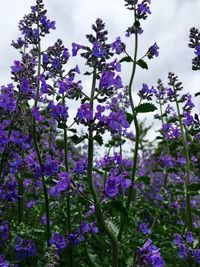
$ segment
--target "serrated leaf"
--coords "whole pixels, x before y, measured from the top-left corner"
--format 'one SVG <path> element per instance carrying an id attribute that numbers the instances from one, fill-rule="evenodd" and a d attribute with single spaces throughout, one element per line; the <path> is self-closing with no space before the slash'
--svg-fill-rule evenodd
<path id="1" fill-rule="evenodd" d="M 141 176 L 137 178 L 136 181 L 138 181 L 142 182 L 147 185 L 150 185 L 151 179 L 149 176 Z"/>
<path id="2" fill-rule="evenodd" d="M 132 58 L 129 56 L 125 56 L 127 57 L 124 57 L 119 61 L 120 63 L 125 62 L 133 62 Z"/>
<path id="3" fill-rule="evenodd" d="M 145 103 L 141 104 L 135 108 L 135 111 L 138 113 L 144 113 L 153 112 L 158 109 L 157 108 L 155 105 L 154 105 L 150 103 Z"/>
<path id="4" fill-rule="evenodd" d="M 145 69 L 148 69 L 148 65 L 147 64 L 144 60 L 141 59 L 136 62 L 138 66 L 139 65 L 141 68 Z"/>

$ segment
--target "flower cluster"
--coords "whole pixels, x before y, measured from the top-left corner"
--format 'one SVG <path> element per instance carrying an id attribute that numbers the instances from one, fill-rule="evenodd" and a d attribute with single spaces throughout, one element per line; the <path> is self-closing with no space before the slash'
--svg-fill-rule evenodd
<path id="1" fill-rule="evenodd" d="M 179 258 L 183 260 L 189 257 L 193 257 L 196 263 L 200 263 L 200 249 L 196 248 L 194 248 L 193 244 L 195 240 L 193 236 L 192 232 L 186 232 L 186 233 L 183 237 L 179 234 L 174 234 L 174 238 L 173 243 L 177 246 L 179 251 L 178 254 Z"/>
<path id="2" fill-rule="evenodd" d="M 165 265 L 164 261 L 160 253 L 158 248 L 154 245 L 151 239 L 148 239 L 142 247 L 138 249 L 138 257 L 137 255 L 138 262 L 141 266 L 145 266 L 160 267 L 164 267 Z"/>

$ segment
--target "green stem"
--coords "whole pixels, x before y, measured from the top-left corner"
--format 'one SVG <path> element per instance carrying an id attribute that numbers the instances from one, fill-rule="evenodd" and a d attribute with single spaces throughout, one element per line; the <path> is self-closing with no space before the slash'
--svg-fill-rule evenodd
<path id="1" fill-rule="evenodd" d="M 43 190 L 45 201 L 46 220 L 47 221 L 46 226 L 46 235 L 47 247 L 49 247 L 49 241 L 51 233 L 50 232 L 50 220 L 49 203 L 48 194 L 46 184 L 44 175 L 42 173 L 42 180 Z M 42 160 L 39 149 L 37 140 L 36 123 L 34 116 L 33 117 L 33 128 L 32 126 L 33 137 L 34 147 L 36 151 L 40 167 L 41 171 L 43 171 Z M 41 51 L 40 40 L 38 43 L 38 78 L 41 72 Z M 39 80 L 37 85 L 36 92 L 36 96 L 34 104 L 34 107 L 37 107 L 38 100 L 39 98 L 40 87 L 40 83 Z"/>
<path id="2" fill-rule="evenodd" d="M 97 221 L 100 227 L 105 233 L 108 237 L 110 241 L 111 245 L 111 266 L 114 267 L 118 267 L 118 243 L 116 238 L 114 234 L 109 228 L 106 223 L 105 220 L 103 213 L 100 207 L 98 202 L 98 198 L 96 192 L 93 181 L 92 173 L 93 167 L 93 154 L 94 150 L 93 137 L 93 128 L 92 121 L 89 125 L 88 147 L 88 161 L 87 176 L 87 180 L 88 186 L 94 202 L 95 207 L 95 211 L 97 219 Z M 96 82 L 96 67 L 94 67 L 92 85 L 90 100 L 90 106 L 91 110 L 93 110 L 94 102 L 94 98 Z"/>
<path id="3" fill-rule="evenodd" d="M 161 100 L 159 98 L 160 113 L 161 113 L 162 127 L 164 124 L 163 113 Z M 164 186 L 165 189 L 167 185 L 168 175 L 169 174 L 165 173 Z M 167 144 L 166 142 L 167 155 L 171 154 L 170 153 L 168 140 L 167 142 L 166 140 Z"/>
<path id="4" fill-rule="evenodd" d="M 23 175 L 21 175 L 23 174 L 19 175 L 18 180 L 18 192 L 19 196 L 18 209 L 19 209 L 18 216 L 19 223 L 23 222 L 24 214 L 24 194 L 23 179 Z"/>
<path id="5" fill-rule="evenodd" d="M 133 184 L 135 179 L 136 168 L 138 155 L 139 141 L 140 132 L 138 123 L 137 116 L 134 109 L 134 104 L 132 94 L 132 87 L 133 81 L 135 76 L 136 68 L 138 45 L 138 34 L 136 29 L 135 31 L 135 48 L 131 75 L 128 88 L 129 98 L 132 112 L 135 129 L 135 144 L 133 158 L 132 172 L 131 175 L 132 185 L 129 190 L 128 195 L 128 197 L 126 203 L 126 209 L 129 210 L 130 204 L 131 202 L 135 197 L 136 192 L 135 191 L 133 188 Z M 121 222 L 119 231 L 118 236 L 118 240 L 121 240 L 122 236 L 122 235 L 126 221 L 126 217 L 124 216 L 123 215 Z M 136 20 L 136 13 L 134 9 L 134 24 Z"/>
<path id="6" fill-rule="evenodd" d="M 67 129 L 66 120 L 64 120 L 64 155 L 65 169 L 67 173 L 69 171 L 68 162 L 68 148 L 67 133 Z M 67 226 L 68 234 L 72 233 L 71 232 L 71 209 L 70 196 L 68 196 L 67 199 Z M 68 250 L 69 255 L 70 267 L 72 267 L 74 266 L 73 251 L 71 247 Z M 62 103 L 64 107 L 65 105 L 65 100 L 64 93 L 62 97 Z"/>
<path id="7" fill-rule="evenodd" d="M 188 149 L 186 136 L 181 118 L 181 116 L 179 104 L 176 96 L 175 95 L 175 99 L 178 115 L 179 123 L 181 131 L 183 145 L 186 159 L 186 186 L 185 190 L 186 194 L 186 208 L 185 221 L 185 225 L 189 226 L 188 227 L 188 230 L 192 230 L 192 214 L 191 209 L 190 196 L 187 189 L 187 186 L 190 185 L 190 166 L 189 151 Z"/>
<path id="8" fill-rule="evenodd" d="M 6 152 L 7 146 L 6 146 L 2 154 L 1 160 L 0 163 L 0 182 L 1 180 L 1 176 L 2 174 L 4 161 L 6 156 Z M 14 118 L 11 122 L 8 132 L 8 134 L 7 138 L 9 139 L 11 135 L 13 129 L 14 123 Z M 18 105 L 18 100 L 17 103 Z"/>

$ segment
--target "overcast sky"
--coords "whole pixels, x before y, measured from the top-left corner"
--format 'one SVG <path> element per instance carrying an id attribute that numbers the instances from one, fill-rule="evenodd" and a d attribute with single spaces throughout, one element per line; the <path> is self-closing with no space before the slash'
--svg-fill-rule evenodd
<path id="1" fill-rule="evenodd" d="M 151 11 L 153 12 L 143 24 L 144 33 L 140 37 L 140 44 L 139 55 L 143 55 L 152 44 L 156 41 L 160 49 L 160 56 L 150 61 L 148 71 L 140 69 L 137 72 L 136 79 L 134 84 L 135 90 L 139 90 L 144 82 L 150 85 L 155 85 L 158 78 L 165 80 L 169 71 L 175 72 L 183 83 L 186 91 L 195 92 L 200 91 L 200 73 L 191 70 L 191 61 L 194 56 L 193 50 L 188 48 L 189 36 L 188 38 L 190 28 L 194 26 L 200 28 L 200 18 L 199 14 L 200 6 L 200 0 L 152 0 Z M 128 26 L 131 26 L 133 19 L 133 14 L 124 7 L 124 0 L 49 0 L 44 1 L 47 9 L 49 18 L 56 21 L 57 30 L 47 37 L 45 45 L 51 45 L 57 38 L 61 38 L 64 42 L 65 46 L 71 49 L 71 43 L 76 42 L 81 44 L 85 44 L 85 34 L 91 32 L 91 25 L 98 16 L 103 19 L 109 32 L 109 39 L 114 41 L 116 36 L 121 36 L 122 40 L 126 42 L 131 53 L 133 53 L 132 46 L 133 40 L 126 38 L 124 34 Z M 18 28 L 18 22 L 25 14 L 29 13 L 30 6 L 35 4 L 35 0 L 7 0 L 1 1 L 0 12 L 0 34 L 1 38 L 0 45 L 0 84 L 5 84 L 10 82 L 9 76 L 12 63 L 17 56 L 15 49 L 10 46 L 11 40 L 16 40 L 19 35 Z M 128 74 L 129 70 L 126 66 L 123 76 L 124 80 L 128 79 Z"/>

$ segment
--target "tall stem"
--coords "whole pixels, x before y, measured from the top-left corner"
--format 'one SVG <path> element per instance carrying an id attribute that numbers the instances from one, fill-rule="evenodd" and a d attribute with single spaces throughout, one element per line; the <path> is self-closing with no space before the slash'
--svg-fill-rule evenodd
<path id="1" fill-rule="evenodd" d="M 49 241 L 51 233 L 50 232 L 50 220 L 49 203 L 48 194 L 44 176 L 43 173 L 42 159 L 41 157 L 39 148 L 37 140 L 36 121 L 34 115 L 33 117 L 33 121 L 32 125 L 33 125 L 32 129 L 33 135 L 34 147 L 36 151 L 40 167 L 40 168 L 42 172 L 42 182 L 44 195 L 45 201 L 46 220 L 46 235 L 47 247 L 49 247 Z M 40 40 L 38 43 L 38 78 L 41 72 L 41 51 Z M 38 79 L 38 82 L 36 90 L 36 96 L 34 104 L 34 107 L 37 107 L 37 105 L 39 97 L 40 87 L 40 83 Z"/>
<path id="2" fill-rule="evenodd" d="M 65 169 L 67 173 L 69 171 L 68 160 L 68 146 L 67 135 L 67 131 L 66 126 L 67 128 L 66 120 L 64 120 L 64 155 Z M 67 229 L 69 235 L 71 232 L 71 207 L 70 198 L 68 195 L 67 200 Z M 69 255 L 70 267 L 72 267 L 74 266 L 73 251 L 71 247 L 68 249 Z M 62 99 L 62 103 L 65 108 L 65 98 L 63 93 Z"/>
<path id="3" fill-rule="evenodd" d="M 19 223 L 23 222 L 24 208 L 24 194 L 23 179 L 23 174 L 21 174 L 20 176 L 19 174 L 18 181 L 18 192 L 19 196 L 18 207 L 19 211 L 18 209 L 18 219 Z"/>
<path id="4" fill-rule="evenodd" d="M 163 112 L 161 100 L 159 98 L 159 104 L 161 116 L 162 126 L 164 125 Z M 169 174 L 165 173 L 164 186 L 165 189 L 167 186 L 168 175 Z M 166 142 L 167 155 L 171 154 L 170 153 L 169 149 L 169 145 L 168 141 L 166 141 L 167 143 Z"/>
<path id="5" fill-rule="evenodd" d="M 128 210 L 130 206 L 130 204 L 133 198 L 135 198 L 135 190 L 133 189 L 133 185 L 135 178 L 136 168 L 138 155 L 139 141 L 140 132 L 138 123 L 137 116 L 134 109 L 134 104 L 132 94 L 132 86 L 135 75 L 136 70 L 136 66 L 138 47 L 138 37 L 137 28 L 135 31 L 135 46 L 133 62 L 131 75 L 128 88 L 129 98 L 132 112 L 135 129 L 135 144 L 133 157 L 132 162 L 132 170 L 131 175 L 132 185 L 129 190 L 128 195 L 128 197 L 126 203 L 126 209 Z M 123 232 L 124 226 L 125 226 L 126 218 L 124 215 L 122 218 L 120 227 L 118 235 L 118 240 L 121 240 Z M 136 13 L 134 10 L 134 25 L 136 21 Z"/>
<path id="6" fill-rule="evenodd" d="M 187 143 L 186 135 L 184 129 L 183 122 L 182 124 L 180 109 L 178 101 L 176 96 L 175 95 L 175 99 L 178 115 L 179 123 L 181 131 L 183 145 L 186 159 L 186 186 L 185 190 L 186 194 L 186 208 L 185 221 L 185 225 L 187 225 L 189 230 L 192 230 L 192 216 L 191 207 L 190 196 L 187 189 L 187 186 L 190 185 L 190 164 L 189 153 Z"/>
<path id="7" fill-rule="evenodd" d="M 100 227 L 105 233 L 108 237 L 110 241 L 111 245 L 111 266 L 114 267 L 118 267 L 118 243 L 116 238 L 114 234 L 111 229 L 107 226 L 103 213 L 98 202 L 98 198 L 96 192 L 93 181 L 92 173 L 93 167 L 93 154 L 94 150 L 93 137 L 93 125 L 91 121 L 89 124 L 88 149 L 88 158 L 87 177 L 87 181 L 90 193 L 91 193 L 95 207 L 95 211 L 97 219 L 97 221 Z M 90 106 L 91 110 L 93 110 L 94 102 L 94 98 L 96 82 L 96 67 L 94 67 L 92 85 L 90 99 Z"/>

